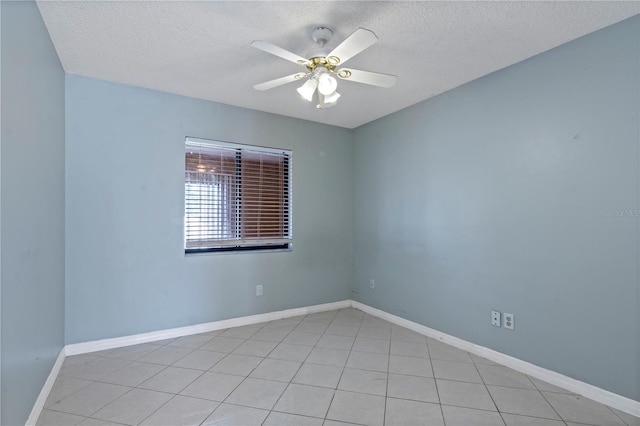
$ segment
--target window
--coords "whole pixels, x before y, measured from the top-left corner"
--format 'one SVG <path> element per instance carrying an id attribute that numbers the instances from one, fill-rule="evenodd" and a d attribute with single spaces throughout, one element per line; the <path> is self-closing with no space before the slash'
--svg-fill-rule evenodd
<path id="1" fill-rule="evenodd" d="M 292 235 L 291 228 L 291 151 L 279 150 L 198 139 L 187 138 L 185 146 L 185 253 L 220 251 L 286 249 L 290 247 Z"/>

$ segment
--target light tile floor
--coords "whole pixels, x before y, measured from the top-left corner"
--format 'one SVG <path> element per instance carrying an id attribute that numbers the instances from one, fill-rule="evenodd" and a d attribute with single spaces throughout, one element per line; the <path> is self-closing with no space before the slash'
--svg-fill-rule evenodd
<path id="1" fill-rule="evenodd" d="M 639 419 L 411 331 L 353 309 L 344 309 L 195 335 L 165 341 L 67 357 L 38 422 L 42 425 L 249 425 L 445 425 L 450 426 L 511 425 L 640 425 Z"/>

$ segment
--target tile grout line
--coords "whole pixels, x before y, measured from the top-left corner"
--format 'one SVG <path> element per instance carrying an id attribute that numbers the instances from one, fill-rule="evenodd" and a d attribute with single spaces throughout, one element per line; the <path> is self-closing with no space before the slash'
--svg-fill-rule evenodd
<path id="1" fill-rule="evenodd" d="M 557 420 L 555 419 L 549 419 L 542 417 L 526 415 L 522 414 L 510 413 L 503 412 L 498 408 L 494 398 L 489 389 L 484 377 L 480 371 L 476 362 L 472 358 L 473 364 L 485 387 L 496 408 L 496 409 L 502 420 L 506 424 L 503 414 L 510 414 L 524 417 L 535 418 L 550 420 Z M 499 387 L 503 387 L 513 389 L 535 390 L 544 397 L 542 393 L 529 378 L 529 377 L 525 375 L 529 381 L 534 387 L 534 389 L 524 388 L 520 388 L 513 386 L 506 386 L 491 384 L 491 386 Z M 565 420 L 560 415 L 551 404 L 547 400 L 547 402 L 558 416 L 558 417 L 562 423 L 566 424 Z M 503 366 L 497 365 L 501 367 L 508 368 Z"/>
<path id="2" fill-rule="evenodd" d="M 225 400 L 221 401 L 219 406 L 208 416 L 203 421 L 203 422 L 207 420 L 210 416 L 218 410 L 222 404 L 224 404 L 237 405 L 235 404 L 227 403 L 228 398 L 248 379 L 250 375 L 268 356 L 277 346 L 277 345 L 272 349 L 263 357 L 263 361 L 259 362 L 261 363 L 255 366 L 257 367 L 253 367 L 238 385 L 234 387 L 234 389 L 230 391 L 224 399 Z M 232 350 L 237 350 L 244 342 L 243 343 L 239 345 L 235 348 Z M 269 415 L 268 413 L 262 423 L 267 419 Z M 249 338 L 245 338 L 244 340 L 245 342 L 250 339 Z M 253 408 L 258 408 L 256 407 L 250 407 L 244 406 L 242 407 Z M 288 336 L 293 330 L 288 332 L 287 335 Z M 270 410 L 266 410 L 270 413 L 272 411 Z M 233 353 L 233 351 L 228 354 L 229 355 Z M 260 328 L 263 330 L 264 326 Z M 241 354 L 236 354 L 239 355 L 243 355 Z M 268 321 L 271 322 L 273 321 Z"/>
<path id="3" fill-rule="evenodd" d="M 612 413 L 619 419 L 620 419 L 620 421 L 627 426 L 633 426 L 625 421 L 622 417 L 615 412 L 611 407 L 607 406 Z"/>
<path id="4" fill-rule="evenodd" d="M 253 371 L 263 362 L 261 360 L 260 364 L 256 365 L 256 367 L 252 368 L 240 383 L 232 390 L 229 393 L 224 399 L 224 400 L 219 402 L 218 406 L 210 413 L 200 422 L 200 425 L 204 423 L 207 419 L 221 407 L 233 392 L 238 389 L 238 387 L 242 385 Z M 245 341 L 233 349 L 223 358 L 215 363 L 207 372 L 211 372 L 211 369 L 228 357 L 228 356 L 233 354 L 233 351 L 240 347 L 243 344 L 248 340 L 249 340 L 251 336 L 256 334 L 258 331 L 262 330 L 266 327 L 264 326 L 257 331 L 248 337 L 242 339 Z M 275 350 L 275 346 L 265 357 L 260 357 L 264 359 L 263 360 L 274 350 Z M 236 404 L 232 404 L 226 403 L 230 405 L 234 405 Z M 265 418 L 265 422 L 268 415 L 268 413 L 266 417 Z M 248 407 L 251 408 L 256 408 L 254 407 Z M 206 343 L 202 345 L 203 347 Z M 240 354 L 235 354 L 238 355 L 242 355 Z M 290 332 L 286 334 L 290 334 Z M 224 373 L 220 373 L 218 374 L 222 374 Z"/>
<path id="5" fill-rule="evenodd" d="M 277 344 L 276 345 L 276 346 L 263 357 L 263 361 L 260 362 L 262 363 L 265 359 L 269 359 L 268 356 L 276 349 L 279 344 L 283 342 L 286 338 L 288 336 L 293 332 L 295 331 L 296 326 L 288 332 L 286 336 L 279 342 L 272 342 Z M 250 374 L 261 364 L 253 368 L 244 378 L 242 382 L 232 390 L 222 403 L 230 404 L 226 401 L 231 394 L 243 383 L 245 382 L 247 378 L 249 378 Z M 280 382 L 283 383 L 288 383 L 287 387 L 293 382 L 291 382 L 306 360 L 310 355 L 312 351 L 310 351 L 305 358 L 300 364 L 300 366 L 292 378 L 289 382 Z M 264 423 L 268 417 L 271 412 L 273 412 L 273 407 L 275 407 L 282 396 L 286 391 L 286 387 L 285 389 L 273 406 L 270 410 L 266 410 L 264 411 L 269 411 L 269 413 L 263 422 Z M 297 326 L 298 325 L 306 319 L 311 314 L 307 314 L 304 319 L 298 322 Z M 244 406 L 235 404 L 231 404 L 232 405 L 240 406 L 242 407 L 253 408 L 255 409 L 257 407 Z M 315 348 L 317 344 L 317 342 L 311 347 Z M 247 337 L 249 338 L 244 339 L 245 341 L 250 339 L 251 336 Z M 316 333 L 307 333 L 310 334 L 318 334 Z M 262 329 L 266 328 L 266 326 L 265 325 Z M 321 337 L 325 334 L 320 334 Z M 270 358 L 272 359 L 276 359 L 277 361 L 277 358 Z M 305 345 L 298 345 L 301 346 L 307 346 Z M 335 315 L 332 317 L 335 318 Z M 291 414 L 293 413 L 289 413 L 287 414 Z M 222 361 L 221 359 L 219 362 Z M 330 322 L 329 325 L 331 324 Z"/>
<path id="6" fill-rule="evenodd" d="M 332 404 L 339 389 L 340 383 L 347 367 L 346 366 L 351 353 L 352 348 L 355 343 L 355 340 L 359 331 L 362 320 L 360 320 L 360 324 L 356 333 L 356 337 L 354 337 L 354 340 L 351 345 L 344 366 L 341 367 L 341 371 L 340 376 L 337 381 L 335 389 L 333 389 L 333 395 L 330 401 L 325 414 L 323 423 L 327 421 L 327 420 L 332 421 L 332 420 L 327 418 Z M 327 329 L 331 326 L 329 325 Z M 339 348 L 335 350 L 340 350 Z M 322 335 L 326 334 L 326 332 Z M 335 315 L 334 318 L 335 320 Z M 331 349 L 333 348 L 328 348 Z"/>
<path id="7" fill-rule="evenodd" d="M 88 415 L 87 416 L 75 413 L 52 409 L 50 408 L 54 405 L 47 407 L 43 407 L 43 410 L 46 409 L 53 411 L 89 418 L 104 408 L 122 397 L 130 392 L 134 389 L 133 387 L 120 385 L 110 384 L 110 385 L 125 387 L 130 388 L 124 393 L 113 400 L 103 405 Z M 62 400 L 64 400 L 79 393 L 86 388 L 93 385 L 98 383 L 103 384 L 109 384 L 102 382 L 98 379 L 98 380 L 91 379 L 91 384 L 86 386 L 67 396 Z M 134 362 L 129 360 L 129 362 L 120 368 L 113 371 L 113 372 L 105 374 L 102 378 L 103 378 L 112 373 L 126 367 L 127 366 Z M 100 359 L 108 359 L 110 358 L 102 357 L 98 356 L 97 359 L 88 361 L 87 364 L 98 361 Z M 62 371 L 62 367 L 56 378 L 56 382 L 59 376 L 66 377 L 75 378 L 72 376 L 67 376 L 61 375 Z M 63 402 L 61 400 L 57 402 Z M 88 380 L 86 379 L 80 379 L 83 380 Z"/>
<path id="8" fill-rule="evenodd" d="M 191 349 L 191 351 L 176 360 L 171 364 L 167 366 L 161 370 L 157 373 L 143 381 L 141 384 L 147 381 L 156 376 L 170 367 L 174 366 L 174 364 L 178 362 L 187 356 L 213 340 L 217 337 L 221 336 L 226 330 L 222 330 L 222 332 L 208 340 L 196 348 L 188 348 L 177 346 L 172 346 L 169 344 L 180 338 L 178 338 L 173 340 L 167 343 L 164 347 L 175 347 L 185 349 Z M 140 423 L 144 422 L 148 418 L 150 417 L 177 396 L 185 389 L 192 384 L 206 373 L 210 371 L 210 369 L 204 371 L 195 369 L 189 369 L 191 370 L 198 371 L 201 373 L 189 383 L 176 393 L 173 393 L 173 396 L 167 401 L 143 419 Z M 205 421 L 222 403 L 220 402 L 216 408 L 210 413 L 207 416 L 201 423 Z M 224 359 L 231 353 L 229 353 L 223 358 L 215 362 L 210 368 L 212 368 L 218 363 Z M 219 401 L 207 400 L 210 401 L 217 402 Z M 182 368 L 180 367 L 173 367 L 176 368 Z M 188 337 L 187 335 L 182 337 Z M 215 352 L 214 350 L 210 352 Z M 138 388 L 139 385 L 135 387 Z M 144 389 L 143 387 L 139 389 Z M 156 392 L 161 392 L 160 390 Z M 244 339 L 245 341 L 248 339 Z"/>
<path id="9" fill-rule="evenodd" d="M 121 398 L 123 397 L 134 389 L 146 390 L 151 391 L 169 394 L 173 396 L 172 397 L 144 418 L 139 423 L 143 422 L 180 394 L 180 392 L 188 387 L 206 372 L 209 371 L 193 370 L 201 373 L 189 383 L 176 393 L 157 391 L 157 390 L 141 388 L 139 386 L 149 380 L 171 367 L 176 363 L 187 356 L 192 353 L 200 347 L 203 346 L 217 337 L 217 335 L 203 343 L 197 348 L 189 348 L 178 346 L 172 346 L 169 344 L 175 341 L 180 338 L 174 339 L 168 342 L 161 347 L 151 351 L 147 354 L 144 354 L 137 358 L 133 360 L 128 364 L 117 370 L 111 373 L 107 374 L 107 376 L 123 369 L 135 362 L 143 362 L 138 360 L 164 347 L 165 348 L 169 347 L 171 348 L 190 349 L 190 351 L 183 356 L 179 358 L 169 365 L 162 364 L 148 363 L 146 364 L 158 365 L 162 365 L 164 368 L 159 371 L 141 382 L 130 390 L 113 401 L 103 407 L 99 410 L 92 414 L 92 415 Z M 188 337 L 187 335 L 182 337 Z M 179 367 L 173 367 L 176 368 L 181 368 Z M 212 412 L 216 410 L 214 409 Z"/>
<path id="10" fill-rule="evenodd" d="M 433 364 L 433 359 L 430 352 L 429 347 L 428 338 L 425 337 L 425 342 L 427 350 L 427 353 L 432 372 L 434 384 L 436 389 L 436 393 L 438 397 L 438 403 L 442 417 L 443 421 L 443 425 L 446 426 L 446 420 L 444 415 L 444 411 L 442 405 L 442 401 L 440 396 L 440 392 L 438 387 L 438 383 L 436 379 L 436 373 Z"/>
<path id="11" fill-rule="evenodd" d="M 304 360 L 300 362 L 300 365 L 287 384 L 287 385 L 282 393 L 277 399 L 267 415 L 261 424 L 262 426 L 266 422 L 282 397 L 289 387 L 293 382 L 292 381 L 298 373 L 304 364 L 306 360 L 310 355 L 312 351 L 308 351 L 310 352 L 305 356 Z M 272 353 L 284 340 L 288 336 L 296 329 L 298 325 L 304 321 L 304 317 L 295 328 L 291 330 L 274 348 L 265 358 L 267 360 L 268 355 Z M 305 314 L 305 318 L 309 317 Z M 287 414 L 293 414 L 292 412 Z"/>
<path id="12" fill-rule="evenodd" d="M 386 416 L 387 404 L 389 396 L 389 388 L 390 372 L 391 350 L 392 335 L 391 334 L 393 332 L 391 328 L 390 335 L 389 346 L 387 357 L 388 357 L 386 377 L 385 397 L 383 413 L 383 418 L 382 420 L 384 425 L 386 426 Z"/>
<path id="13" fill-rule="evenodd" d="M 327 409 L 327 411 L 325 415 L 324 422 L 328 421 L 326 420 L 332 421 L 332 419 L 328 419 L 328 415 L 332 404 L 339 389 L 340 383 L 341 382 L 347 367 L 348 361 L 351 355 L 351 352 L 355 343 L 355 338 L 354 336 L 354 340 L 352 343 L 344 365 L 342 368 L 342 371 L 339 378 L 335 388 L 333 396 Z M 359 332 L 360 327 L 359 325 L 358 330 Z M 361 325 L 362 321 L 361 319 L 360 323 Z M 357 337 L 357 332 L 356 335 Z"/>
<path id="14" fill-rule="evenodd" d="M 339 377 L 334 389 L 333 390 L 333 394 L 328 406 L 323 420 L 323 424 L 328 420 L 327 416 L 328 416 L 331 406 L 332 405 L 336 395 L 338 388 L 340 382 L 344 373 L 346 366 L 346 360 L 345 362 L 345 366 L 341 367 L 342 370 Z M 314 351 L 312 350 L 309 355 Z M 325 331 L 326 333 L 326 328 Z M 314 348 L 316 347 L 315 345 Z M 347 358 L 348 360 L 348 355 Z"/>
<path id="15" fill-rule="evenodd" d="M 143 423 L 146 419 L 150 417 L 167 404 L 174 399 L 185 389 L 189 386 L 205 373 L 207 371 L 202 371 L 200 375 L 199 375 L 177 392 L 172 394 L 173 396 L 168 400 L 152 412 L 141 421 L 139 423 Z M 156 376 L 162 372 L 166 370 L 172 366 L 168 366 L 168 367 L 160 371 L 156 374 L 146 380 L 139 384 L 141 384 L 147 381 Z M 153 390 L 160 393 L 162 391 Z M 144 390 L 150 390 L 149 388 Z M 143 387 L 139 389 L 144 389 Z M 177 362 L 180 360 L 176 361 Z M 178 368 L 180 367 L 175 367 Z"/>
<path id="16" fill-rule="evenodd" d="M 565 420 L 551 403 L 544 394 L 541 390 L 538 390 L 539 393 L 542 397 L 558 416 L 565 425 L 567 425 L 567 420 Z"/>
<path id="17" fill-rule="evenodd" d="M 470 357 L 472 361 L 472 365 L 474 366 L 475 370 L 478 374 L 483 385 L 493 404 L 496 409 L 496 411 L 498 414 L 504 425 L 507 423 L 504 418 L 501 411 L 497 405 L 497 404 L 493 396 L 489 390 L 485 381 L 485 379 L 482 375 L 477 365 L 474 361 L 473 356 L 472 358 L 468 352 L 466 352 Z"/>

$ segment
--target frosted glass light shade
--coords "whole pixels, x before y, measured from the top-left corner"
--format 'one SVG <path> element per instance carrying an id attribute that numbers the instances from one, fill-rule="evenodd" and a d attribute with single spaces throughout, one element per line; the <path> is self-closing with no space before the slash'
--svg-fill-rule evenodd
<path id="1" fill-rule="evenodd" d="M 333 92 L 333 93 L 324 97 L 324 103 L 327 104 L 335 104 L 340 96 L 342 96 L 336 91 Z"/>
<path id="2" fill-rule="evenodd" d="M 322 73 L 318 78 L 318 92 L 323 95 L 326 96 L 334 93 L 337 88 L 337 82 L 335 78 L 327 73 Z"/>
<path id="3" fill-rule="evenodd" d="M 323 96 L 322 94 L 319 94 L 319 102 L 316 106 L 316 108 L 321 109 L 330 107 L 335 106 L 338 99 L 341 96 L 337 91 L 327 96 Z"/>
<path id="4" fill-rule="evenodd" d="M 308 79 L 302 86 L 297 89 L 298 93 L 306 100 L 310 102 L 312 101 L 313 95 L 318 85 L 318 81 L 315 79 Z"/>

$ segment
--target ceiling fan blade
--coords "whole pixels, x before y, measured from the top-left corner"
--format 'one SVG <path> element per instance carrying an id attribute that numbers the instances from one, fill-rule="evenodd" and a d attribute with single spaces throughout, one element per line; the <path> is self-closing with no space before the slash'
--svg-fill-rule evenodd
<path id="1" fill-rule="evenodd" d="M 337 70 L 336 74 L 343 80 L 351 81 L 366 84 L 387 88 L 392 87 L 396 82 L 398 76 L 392 75 L 372 72 L 354 69 L 344 69 Z"/>
<path id="2" fill-rule="evenodd" d="M 265 41 L 254 41 L 250 44 L 254 47 L 263 51 L 280 57 L 291 62 L 302 65 L 309 63 L 307 59 L 300 56 L 285 49 Z"/>
<path id="3" fill-rule="evenodd" d="M 307 75 L 304 73 L 298 73 L 279 78 L 254 85 L 254 89 L 263 91 L 277 87 L 288 83 L 302 79 Z"/>
<path id="4" fill-rule="evenodd" d="M 372 31 L 363 28 L 359 28 L 327 55 L 327 58 L 334 57 L 338 58 L 339 60 L 336 65 L 345 63 L 348 60 L 377 42 L 378 38 Z"/>

